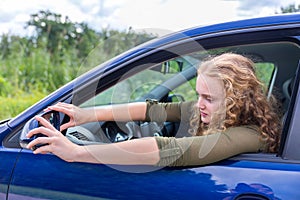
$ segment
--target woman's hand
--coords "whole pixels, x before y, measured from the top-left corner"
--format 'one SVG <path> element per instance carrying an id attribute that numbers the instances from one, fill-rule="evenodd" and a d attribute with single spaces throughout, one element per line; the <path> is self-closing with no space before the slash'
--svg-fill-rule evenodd
<path id="1" fill-rule="evenodd" d="M 60 131 L 62 131 L 70 127 L 76 126 L 82 124 L 92 121 L 93 113 L 91 110 L 88 110 L 80 108 L 71 104 L 63 103 L 60 102 L 52 106 L 50 106 L 45 110 L 52 110 L 64 113 L 70 117 L 70 121 L 62 125 L 61 124 Z"/>
<path id="2" fill-rule="evenodd" d="M 34 140 L 27 145 L 27 148 L 31 149 L 36 145 L 44 145 L 34 150 L 34 154 L 42 153 L 40 154 L 52 153 L 64 160 L 70 162 L 74 162 L 81 148 L 77 145 L 69 141 L 62 133 L 58 131 L 45 119 L 41 117 L 36 117 L 36 119 L 42 126 L 39 127 L 30 131 L 27 135 L 28 139 L 34 135 L 40 133 L 48 137 L 39 137 Z"/>
<path id="3" fill-rule="evenodd" d="M 35 154 L 41 153 L 42 154 L 51 153 L 64 160 L 68 162 L 80 162 L 95 163 L 108 164 L 131 165 L 152 165 L 156 164 L 159 160 L 159 150 L 155 138 L 151 137 L 126 141 L 118 143 L 105 144 L 99 145 L 94 145 L 80 146 L 73 143 L 66 138 L 62 133 L 57 130 L 45 119 L 41 117 L 36 117 L 36 119 L 42 126 L 32 130 L 27 134 L 28 139 L 29 138 L 36 134 L 41 133 L 47 137 L 39 137 L 35 139 L 27 145 L 27 148 L 32 149 L 36 145 L 42 145 L 32 152 Z"/>

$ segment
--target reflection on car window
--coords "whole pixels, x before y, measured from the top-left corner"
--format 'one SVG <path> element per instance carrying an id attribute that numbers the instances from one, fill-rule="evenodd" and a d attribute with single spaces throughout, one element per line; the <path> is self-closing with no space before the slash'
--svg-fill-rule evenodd
<path id="1" fill-rule="evenodd" d="M 150 69 L 147 69 L 136 74 L 124 80 L 119 81 L 114 87 L 110 88 L 103 92 L 81 105 L 83 107 L 95 106 L 113 104 L 126 103 L 141 100 L 141 97 L 146 96 L 152 90 L 183 71 L 190 67 L 194 66 L 193 62 L 194 63 L 198 63 L 198 61 L 190 57 L 189 60 L 180 57 L 175 59 L 164 62 L 154 66 Z M 177 89 L 176 93 L 180 92 L 180 95 L 185 96 L 187 92 L 192 94 L 188 95 L 190 96 L 195 95 L 195 92 L 191 93 L 190 90 L 185 90 L 183 85 L 182 89 Z M 187 86 L 191 83 L 187 82 Z M 172 94 L 172 92 L 169 93 Z"/>
<path id="2" fill-rule="evenodd" d="M 125 80 L 120 82 L 114 87 L 104 92 L 97 97 L 97 103 L 101 105 L 113 103 L 113 104 L 131 102 L 136 100 L 140 97 L 146 94 L 158 85 L 162 84 L 165 81 L 175 75 L 173 74 L 164 74 L 160 72 L 148 69 L 147 69 Z"/>
<path id="3" fill-rule="evenodd" d="M 212 56 L 227 52 L 245 52 L 245 54 L 250 56 L 252 60 L 255 60 L 256 72 L 258 77 L 265 86 L 267 95 L 271 95 L 276 75 L 277 68 L 273 62 L 266 62 L 258 52 L 261 48 L 266 46 L 266 44 L 253 44 L 247 45 L 237 46 L 200 51 L 178 57 L 171 60 L 168 60 L 154 66 L 150 69 L 146 69 L 124 80 L 121 79 L 114 87 L 108 89 L 81 105 L 83 107 L 103 105 L 125 103 L 142 100 L 144 96 L 151 96 L 151 91 L 158 86 L 163 84 L 183 71 L 191 67 L 197 67 L 201 61 L 209 56 Z M 168 100 L 173 102 L 180 101 L 195 101 L 197 97 L 195 90 L 195 86 L 196 78 L 191 77 L 185 82 L 177 85 L 170 89 L 167 95 L 169 97 Z M 257 51 L 253 50 L 257 47 Z M 163 96 L 159 97 L 163 99 Z"/>

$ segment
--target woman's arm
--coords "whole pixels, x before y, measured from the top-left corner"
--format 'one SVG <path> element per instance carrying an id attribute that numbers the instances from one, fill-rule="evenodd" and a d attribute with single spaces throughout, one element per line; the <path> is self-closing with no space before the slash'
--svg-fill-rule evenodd
<path id="1" fill-rule="evenodd" d="M 120 104 L 103 106 L 94 108 L 96 116 L 96 121 L 132 121 L 145 120 L 145 118 L 147 106 L 146 102 L 133 102 L 135 103 Z"/>
<path id="2" fill-rule="evenodd" d="M 109 105 L 90 108 L 82 108 L 75 106 L 71 104 L 63 103 L 58 103 L 54 105 L 47 108 L 49 110 L 53 110 L 64 113 L 70 117 L 70 121 L 67 123 L 62 125 L 60 131 L 64 130 L 70 127 L 76 126 L 82 124 L 90 122 L 99 121 L 127 121 L 144 120 L 146 114 L 147 104 L 144 102 L 136 102 L 134 103 L 123 104 L 113 105 Z"/>
<path id="3" fill-rule="evenodd" d="M 119 164 L 124 165 L 128 164 L 133 165 L 155 165 L 159 160 L 159 150 L 155 138 L 148 138 L 138 139 L 117 143 L 98 145 L 79 146 L 71 142 L 58 131 L 47 121 L 44 118 L 38 117 L 35 118 L 44 126 L 34 129 L 28 133 L 27 137 L 32 137 L 34 134 L 41 133 L 48 137 L 39 137 L 28 144 L 28 148 L 32 149 L 35 145 L 40 144 L 48 144 L 37 148 L 34 152 L 35 154 L 40 153 L 44 154 L 47 153 L 52 153 L 64 160 L 70 162 L 85 162 L 92 163 L 115 164 Z"/>
<path id="4" fill-rule="evenodd" d="M 204 165 L 213 163 L 243 153 L 255 153 L 260 151 L 264 151 L 266 146 L 266 142 L 260 139 L 261 135 L 256 126 L 242 126 L 240 127 L 232 127 L 223 132 L 217 132 L 212 134 L 201 136 L 186 137 L 182 138 L 166 137 L 156 137 L 157 144 L 160 151 L 160 159 L 157 165 L 160 166 L 189 166 Z"/>
<path id="5" fill-rule="evenodd" d="M 109 164 L 132 165 L 156 165 L 159 160 L 159 151 L 156 142 L 155 138 L 151 137 L 137 139 L 133 140 L 129 140 L 124 142 L 105 144 L 101 145 L 96 145 L 80 146 L 74 157 L 73 161 L 80 162 L 98 163 Z"/>

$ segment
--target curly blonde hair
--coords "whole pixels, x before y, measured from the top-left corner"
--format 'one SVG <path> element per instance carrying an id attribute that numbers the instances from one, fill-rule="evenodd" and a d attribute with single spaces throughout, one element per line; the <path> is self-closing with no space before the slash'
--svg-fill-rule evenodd
<path id="1" fill-rule="evenodd" d="M 267 142 L 269 152 L 276 152 L 278 149 L 281 130 L 281 123 L 278 115 L 275 111 L 274 106 L 276 102 L 274 97 L 271 97 L 268 101 L 263 84 L 259 81 L 255 74 L 254 63 L 249 58 L 233 53 L 225 53 L 203 62 L 198 70 L 198 74 L 202 74 L 208 76 L 218 78 L 224 84 L 225 100 L 224 104 L 225 106 L 224 115 L 223 119 L 215 120 L 221 116 L 222 111 L 217 112 L 212 118 L 211 122 L 208 126 L 201 122 L 198 108 L 194 108 L 194 113 L 191 119 L 191 127 L 194 127 L 189 131 L 194 135 L 201 135 L 210 134 L 216 131 L 225 131 L 227 128 L 246 125 L 253 125 L 257 126 L 261 134 L 261 139 Z"/>

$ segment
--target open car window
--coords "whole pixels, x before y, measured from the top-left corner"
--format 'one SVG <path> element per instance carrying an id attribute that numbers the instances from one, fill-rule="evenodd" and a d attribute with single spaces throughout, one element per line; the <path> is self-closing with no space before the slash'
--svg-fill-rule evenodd
<path id="1" fill-rule="evenodd" d="M 155 99 L 161 102 L 197 101 L 196 83 L 197 70 L 201 63 L 209 57 L 217 55 L 222 53 L 229 52 L 237 53 L 245 55 L 254 61 L 256 74 L 265 87 L 266 96 L 271 96 L 276 91 L 281 89 L 278 85 L 280 86 L 282 77 L 278 76 L 278 71 L 277 62 L 263 55 L 266 48 L 274 49 L 289 48 L 294 48 L 293 43 L 268 43 L 244 45 L 215 49 L 204 51 L 203 50 L 191 53 L 178 57 L 148 66 L 143 70 L 137 73 L 133 70 L 128 70 L 113 87 L 107 89 L 101 92 L 80 105 L 80 107 L 89 107 L 114 104 L 119 104 L 139 101 L 143 102 L 147 99 Z M 93 130 L 91 136 L 96 132 L 103 132 L 109 140 L 108 142 L 117 142 L 129 139 L 128 132 L 128 122 L 101 122 L 91 125 L 84 126 L 86 129 Z M 163 126 L 166 131 L 161 136 L 178 136 L 176 125 L 166 122 Z M 144 122 L 137 122 L 144 127 L 149 126 Z M 280 100 L 284 99 L 282 93 L 277 96 Z M 103 141 L 103 138 L 99 140 L 97 141 Z M 284 113 L 284 109 L 280 112 Z M 150 134 L 149 136 L 154 136 Z"/>
<path id="2" fill-rule="evenodd" d="M 101 105 L 118 104 L 139 101 L 143 101 L 148 98 L 152 98 L 160 100 L 164 97 L 162 96 L 155 96 L 158 94 L 152 91 L 156 90 L 159 93 L 163 93 L 163 89 L 159 89 L 160 86 L 164 85 L 169 88 L 167 88 L 167 92 L 177 94 L 177 92 L 179 96 L 186 96 L 188 93 L 189 99 L 195 98 L 195 91 L 189 92 L 184 87 L 180 88 L 177 87 L 183 83 L 188 83 L 190 78 L 184 75 L 185 71 L 191 71 L 191 68 L 193 68 L 193 77 L 195 74 L 195 70 L 198 65 L 200 61 L 196 59 L 189 56 L 184 57 L 180 57 L 157 64 L 154 65 L 150 68 L 142 71 L 130 77 L 123 80 L 121 78 L 116 85 L 106 90 L 85 102 L 80 107 L 100 106 Z M 194 88 L 194 84 L 191 82 L 192 85 L 187 84 L 188 89 Z M 182 80 L 178 81 L 177 77 L 181 77 Z M 174 88 L 178 88 L 176 90 L 173 91 Z M 131 73 L 129 70 L 127 73 Z"/>
<path id="3" fill-rule="evenodd" d="M 249 49 L 254 49 L 252 45 L 245 45 L 241 47 L 235 47 L 216 49 L 213 50 L 196 52 L 169 60 L 158 64 L 153 64 L 153 66 L 140 72 L 135 74 L 134 71 L 129 71 L 124 75 L 124 79 L 121 78 L 116 85 L 102 92 L 80 105 L 82 107 L 86 107 L 125 103 L 139 101 L 143 101 L 147 98 L 153 98 L 165 102 L 194 101 L 198 98 L 195 90 L 196 78 L 196 71 L 201 62 L 209 56 L 213 56 L 225 52 L 233 52 L 240 48 L 243 48 L 249 51 Z M 244 53 L 255 61 L 256 74 L 263 84 L 264 84 L 267 96 L 271 95 L 273 91 L 277 73 L 276 63 L 266 60 L 259 56 L 256 51 Z M 258 48 L 267 44 L 257 44 Z M 163 87 L 167 87 L 167 90 L 163 90 Z M 133 75 L 129 76 L 131 72 Z"/>

